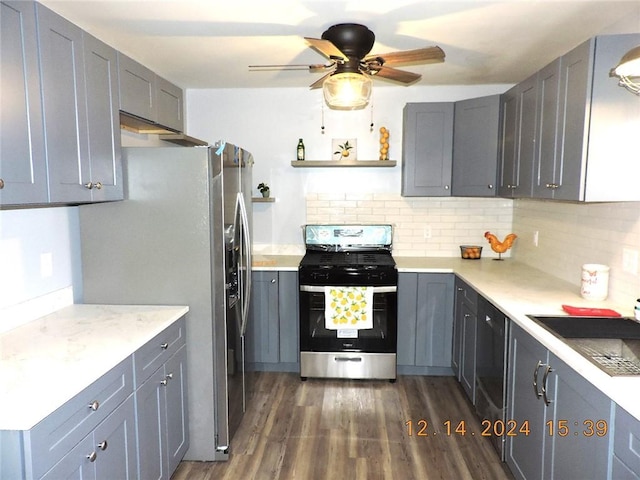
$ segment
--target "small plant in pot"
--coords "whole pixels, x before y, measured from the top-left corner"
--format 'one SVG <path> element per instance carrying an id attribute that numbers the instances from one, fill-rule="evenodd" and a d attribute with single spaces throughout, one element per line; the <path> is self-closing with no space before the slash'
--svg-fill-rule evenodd
<path id="1" fill-rule="evenodd" d="M 257 187 L 260 192 L 264 198 L 268 198 L 270 194 L 270 187 L 265 183 L 259 183 Z"/>

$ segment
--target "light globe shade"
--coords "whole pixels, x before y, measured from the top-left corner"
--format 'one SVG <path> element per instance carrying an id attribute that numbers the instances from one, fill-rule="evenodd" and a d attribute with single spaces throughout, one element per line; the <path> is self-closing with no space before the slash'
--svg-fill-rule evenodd
<path id="1" fill-rule="evenodd" d="M 370 98 L 372 86 L 372 80 L 363 74 L 347 72 L 334 74 L 325 80 L 323 84 L 323 90 L 325 101 L 330 108 L 338 109 L 351 110 L 363 108 L 368 104 Z"/>
<path id="2" fill-rule="evenodd" d="M 624 55 L 617 66 L 610 71 L 610 76 L 615 76 L 619 78 L 619 85 L 633 93 L 640 96 L 640 46 L 631 49 Z"/>
<path id="3" fill-rule="evenodd" d="M 613 70 L 617 76 L 636 77 L 640 77 L 640 46 L 639 46 L 632 49 L 625 54 L 622 58 L 618 66 Z"/>

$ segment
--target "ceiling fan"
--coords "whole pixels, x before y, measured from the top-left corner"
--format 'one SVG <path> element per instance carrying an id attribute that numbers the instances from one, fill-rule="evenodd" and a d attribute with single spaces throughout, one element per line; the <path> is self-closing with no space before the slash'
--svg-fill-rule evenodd
<path id="1" fill-rule="evenodd" d="M 249 69 L 307 69 L 311 72 L 327 72 L 324 76 L 310 85 L 311 89 L 323 87 L 325 99 L 330 107 L 346 109 L 363 108 L 368 102 L 371 91 L 371 77 L 378 77 L 409 85 L 419 80 L 421 75 L 392 67 L 398 65 L 436 63 L 444 61 L 445 55 L 440 47 L 435 46 L 413 50 L 391 52 L 384 54 L 369 54 L 375 41 L 375 34 L 364 25 L 352 23 L 344 23 L 331 26 L 322 35 L 320 39 L 305 37 L 310 46 L 326 57 L 330 61 L 325 64 L 299 65 L 251 65 Z"/>

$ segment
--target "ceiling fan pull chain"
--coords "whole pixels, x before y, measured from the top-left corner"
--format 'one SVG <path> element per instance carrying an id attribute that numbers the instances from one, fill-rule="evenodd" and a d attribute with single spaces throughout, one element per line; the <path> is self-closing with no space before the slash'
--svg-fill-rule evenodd
<path id="1" fill-rule="evenodd" d="M 324 97 L 322 97 L 321 102 L 321 134 L 323 135 L 325 134 L 324 115 Z"/>
<path id="2" fill-rule="evenodd" d="M 373 110 L 373 98 L 371 101 L 371 119 L 370 128 L 370 132 L 373 132 L 374 130 Z"/>

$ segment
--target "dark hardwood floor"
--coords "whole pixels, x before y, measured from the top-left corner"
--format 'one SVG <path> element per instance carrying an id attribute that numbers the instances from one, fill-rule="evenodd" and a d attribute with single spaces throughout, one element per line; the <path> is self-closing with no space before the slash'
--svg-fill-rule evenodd
<path id="1" fill-rule="evenodd" d="M 453 377 L 400 376 L 396 382 L 311 379 L 303 383 L 297 374 L 271 373 L 257 373 L 257 389 L 253 400 L 232 443 L 232 453 L 228 462 L 182 462 L 171 480 L 271 479 L 403 479 L 457 479 L 513 479 L 488 440 L 480 436 L 481 426 L 461 388 Z M 465 434 L 454 432 L 462 420 L 466 429 Z M 427 420 L 426 435 L 418 435 L 424 424 Z M 450 422 L 450 433 L 445 422 Z"/>

